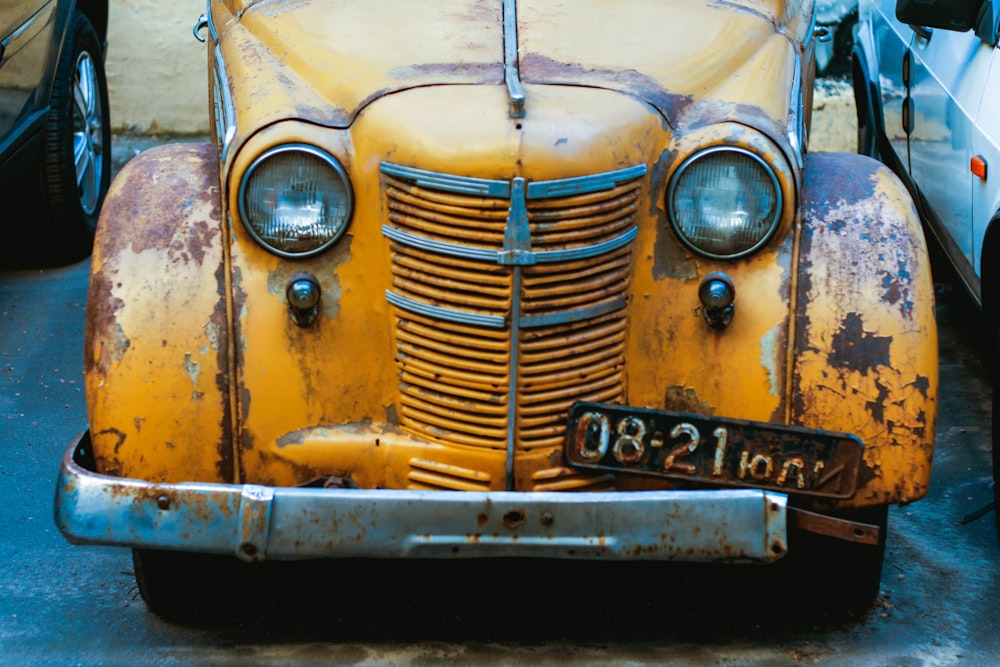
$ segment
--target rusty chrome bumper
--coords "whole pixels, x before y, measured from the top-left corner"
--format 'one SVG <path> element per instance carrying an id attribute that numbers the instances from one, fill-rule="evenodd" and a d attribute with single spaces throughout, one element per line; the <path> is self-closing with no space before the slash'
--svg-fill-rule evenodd
<path id="1" fill-rule="evenodd" d="M 787 552 L 786 495 L 771 491 L 747 490 L 607 492 L 479 492 L 334 489 L 203 483 L 162 484 L 95 473 L 88 431 L 83 433 L 64 456 L 56 490 L 55 522 L 68 541 L 77 544 L 98 544 L 236 555 L 246 561 L 352 557 L 411 558 L 534 557 L 577 559 L 772 562 Z"/>

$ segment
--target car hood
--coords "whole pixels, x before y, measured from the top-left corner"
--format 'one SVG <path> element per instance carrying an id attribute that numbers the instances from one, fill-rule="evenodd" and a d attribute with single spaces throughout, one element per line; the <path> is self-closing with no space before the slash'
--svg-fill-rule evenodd
<path id="1" fill-rule="evenodd" d="M 297 116 L 332 126 L 348 126 L 364 106 L 384 95 L 415 87 L 452 84 L 504 84 L 503 2 L 499 0 L 461 0 L 421 3 L 392 0 L 257 1 L 241 3 L 230 0 L 231 18 L 218 27 L 221 43 L 239 51 L 238 57 L 226 59 L 237 77 L 258 77 L 254 87 L 262 94 L 275 89 L 294 101 Z M 790 7 L 810 7 L 810 2 L 717 0 L 664 0 L 660 2 L 620 0 L 612 6 L 602 0 L 520 0 L 518 4 L 518 67 L 523 84 L 579 85 L 621 91 L 646 101 L 670 119 L 693 101 L 716 98 L 746 104 L 776 96 L 765 80 L 752 83 L 750 72 L 771 72 L 776 79 L 790 78 L 784 70 L 793 39 L 789 27 L 802 22 L 802 13 L 788 13 Z M 749 71 L 740 84 L 741 71 Z"/>

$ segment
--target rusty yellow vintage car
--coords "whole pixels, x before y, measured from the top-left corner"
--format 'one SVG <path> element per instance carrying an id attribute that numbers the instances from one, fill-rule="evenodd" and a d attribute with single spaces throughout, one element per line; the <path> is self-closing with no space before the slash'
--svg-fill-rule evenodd
<path id="1" fill-rule="evenodd" d="M 543 558 L 770 563 L 788 558 L 816 569 L 809 594 L 869 604 L 878 592 L 888 505 L 916 500 L 928 491 L 936 419 L 937 345 L 929 267 L 919 223 L 905 189 L 890 171 L 864 156 L 807 152 L 814 67 L 812 2 L 779 0 L 453 0 L 418 3 L 395 0 L 212 0 L 197 30 L 207 43 L 214 143 L 160 146 L 137 157 L 116 177 L 102 212 L 92 264 L 85 361 L 89 429 L 67 450 L 58 482 L 55 520 L 70 542 L 131 546 L 140 591 L 151 609 L 168 613 L 194 604 L 207 585 L 197 564 L 228 554 L 228 562 L 336 558 Z"/>

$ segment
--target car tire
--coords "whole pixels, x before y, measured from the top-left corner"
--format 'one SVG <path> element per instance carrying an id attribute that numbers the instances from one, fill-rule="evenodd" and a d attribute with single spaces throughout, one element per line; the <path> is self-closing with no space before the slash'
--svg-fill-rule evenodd
<path id="1" fill-rule="evenodd" d="M 150 611 L 166 619 L 181 619 L 217 610 L 230 601 L 236 586 L 236 573 L 244 564 L 231 557 L 208 554 L 140 549 L 132 549 L 132 555 L 135 579 L 140 594 Z"/>
<path id="2" fill-rule="evenodd" d="M 6 199 L 12 203 L 11 214 L 2 231 L 5 244 L 14 264 L 25 266 L 61 265 L 80 260 L 90 253 L 101 207 L 110 183 L 111 165 L 111 135 L 108 111 L 109 105 L 102 47 L 94 27 L 83 12 L 75 11 L 68 27 L 54 76 L 49 109 L 41 137 L 41 153 L 15 182 Z"/>
<path id="3" fill-rule="evenodd" d="M 991 410 L 992 419 L 991 436 L 992 482 L 994 516 L 998 538 L 1000 538 L 1000 423 L 996 420 L 1000 419 L 1000 305 L 997 301 L 1000 290 L 1000 276 L 994 262 L 987 259 L 997 256 L 1000 230 L 1000 211 L 997 211 L 989 222 L 982 246 L 980 305 L 983 321 L 983 334 L 988 358 L 992 391 Z"/>
<path id="4" fill-rule="evenodd" d="M 860 615 L 870 609 L 879 595 L 888 524 L 888 506 L 883 505 L 838 513 L 839 518 L 874 525 L 879 528 L 879 542 L 874 546 L 801 531 L 791 533 L 788 558 L 794 576 L 803 586 L 801 594 L 809 598 L 802 601 L 808 606 L 843 611 L 853 615 Z"/>
<path id="5" fill-rule="evenodd" d="M 1000 442 L 1000 434 L 994 433 L 992 445 L 992 468 L 993 474 L 992 479 L 994 516 L 998 538 L 1000 540 L 1000 450 Z M 992 412 L 993 416 L 994 430 L 999 429 L 996 425 L 996 420 L 1000 414 L 1000 409 L 998 391 L 994 388 L 993 397 L 993 407 Z M 998 349 L 994 346 L 994 350 Z"/>
<path id="6" fill-rule="evenodd" d="M 1000 416 L 1000 367 L 1000 327 L 992 326 L 988 332 L 990 348 L 992 371 L 992 440 L 991 447 L 992 469 L 992 480 L 994 517 L 998 539 L 1000 539 L 1000 425 L 997 421 Z"/>

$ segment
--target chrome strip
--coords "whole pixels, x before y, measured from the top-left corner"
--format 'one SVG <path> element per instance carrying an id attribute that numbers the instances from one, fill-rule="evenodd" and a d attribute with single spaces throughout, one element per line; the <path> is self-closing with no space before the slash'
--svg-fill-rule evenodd
<path id="1" fill-rule="evenodd" d="M 621 297 L 612 301 L 581 309 L 541 315 L 522 316 L 519 320 L 520 328 L 532 328 L 573 323 L 587 319 L 597 317 L 625 308 L 627 301 L 627 297 Z"/>
<path id="2" fill-rule="evenodd" d="M 236 113 L 229 86 L 229 81 L 220 47 L 217 43 L 214 54 L 217 92 L 220 99 L 222 111 L 221 119 L 223 123 L 220 136 L 221 141 L 220 154 L 220 162 L 225 163 L 227 159 L 228 153 L 236 134 Z M 217 113 L 217 123 L 219 117 Z"/>
<path id="3" fill-rule="evenodd" d="M 791 89 L 795 98 L 790 101 L 786 131 L 790 143 L 795 155 L 795 159 L 798 167 L 803 169 L 803 151 L 806 147 L 804 140 L 806 133 L 804 127 L 804 117 L 802 93 L 801 89 L 802 69 L 801 56 L 795 58 L 795 65 Z"/>
<path id="4" fill-rule="evenodd" d="M 434 240 L 397 229 L 388 225 L 383 225 L 382 230 L 384 236 L 408 246 L 438 254 L 511 266 L 522 266 L 592 258 L 625 246 L 637 237 L 638 227 L 633 227 L 616 237 L 595 245 L 577 248 L 543 251 L 532 251 L 519 248 L 505 249 L 500 252 Z"/>
<path id="5" fill-rule="evenodd" d="M 788 546 L 787 495 L 780 493 L 748 489 L 620 492 L 504 492 L 248 487 L 237 484 L 199 483 L 163 484 L 95 473 L 88 433 L 83 433 L 66 452 L 58 476 L 54 506 L 55 524 L 71 544 L 110 545 L 233 555 L 245 560 L 284 560 L 361 557 L 406 558 L 539 557 L 577 559 L 683 561 L 774 562 L 785 554 Z M 262 520 L 271 516 L 266 530 Z"/>
<path id="6" fill-rule="evenodd" d="M 206 0 L 206 16 L 207 18 L 209 31 L 212 38 L 213 42 L 218 43 L 219 37 L 213 18 L 211 9 L 213 0 Z"/>
<path id="7" fill-rule="evenodd" d="M 24 23 L 19 26 L 9 35 L 0 42 L 0 46 L 4 51 L 5 56 L 8 60 L 39 34 L 50 22 L 57 3 L 45 3 L 42 7 L 28 18 Z"/>
<path id="8" fill-rule="evenodd" d="M 620 170 L 585 176 L 554 180 L 533 182 L 528 185 L 527 200 L 542 199 L 589 193 L 610 189 L 616 186 L 621 182 L 645 175 L 647 171 L 645 163 Z"/>
<path id="9" fill-rule="evenodd" d="M 515 470 L 515 464 L 517 437 L 519 430 L 517 426 L 518 395 L 517 388 L 519 363 L 521 294 L 523 267 L 514 265 L 513 272 L 511 303 L 511 316 L 509 380 L 507 402 L 507 413 L 508 419 L 507 430 L 506 483 L 506 491 L 514 491 L 516 487 Z"/>
<path id="10" fill-rule="evenodd" d="M 533 261 L 530 263 L 549 263 L 590 258 L 615 250 L 626 245 L 635 239 L 639 229 L 635 226 L 618 236 L 595 245 L 577 248 L 543 251 L 529 251 Z"/>
<path id="11" fill-rule="evenodd" d="M 502 198 L 507 199 L 511 197 L 511 185 L 509 181 L 493 180 L 451 175 L 414 168 L 387 162 L 381 162 L 380 171 L 385 174 L 408 180 L 420 186 L 439 191 Z M 610 189 L 625 181 L 640 177 L 647 173 L 646 165 L 641 164 L 610 172 L 545 181 L 535 181 L 527 183 L 526 197 L 528 201 L 595 192 Z"/>
<path id="12" fill-rule="evenodd" d="M 428 171 L 385 162 L 381 162 L 380 169 L 382 173 L 411 181 L 417 185 L 439 191 L 499 198 L 506 199 L 510 197 L 510 182 L 458 176 Z"/>
<path id="13" fill-rule="evenodd" d="M 435 319 L 495 329 L 504 329 L 506 325 L 506 318 L 502 316 L 492 316 L 445 308 L 424 303 L 396 294 L 390 290 L 386 290 L 386 299 L 390 304 L 407 311 Z"/>
<path id="14" fill-rule="evenodd" d="M 504 0 L 503 8 L 504 20 L 504 56 L 505 78 L 508 94 L 511 118 L 518 119 L 525 117 L 525 94 L 519 77 L 518 64 L 518 44 L 517 31 L 516 0 Z"/>
<path id="15" fill-rule="evenodd" d="M 510 351 L 511 355 L 508 394 L 508 414 L 506 470 L 506 487 L 509 492 L 516 488 L 515 467 L 518 406 L 516 398 L 518 394 L 517 389 L 518 376 L 522 298 L 521 291 L 523 276 L 523 261 L 532 259 L 531 246 L 531 231 L 526 203 L 526 184 L 524 178 L 518 177 L 511 182 L 511 201 L 505 229 L 503 252 L 498 260 L 502 263 L 513 263 L 510 313 L 511 331 L 510 335 L 511 347 Z"/>
<path id="16" fill-rule="evenodd" d="M 500 251 L 489 250 L 439 241 L 416 235 L 394 228 L 388 225 L 383 225 L 382 230 L 383 234 L 390 239 L 411 247 L 435 253 L 467 259 L 500 263 Z"/>

